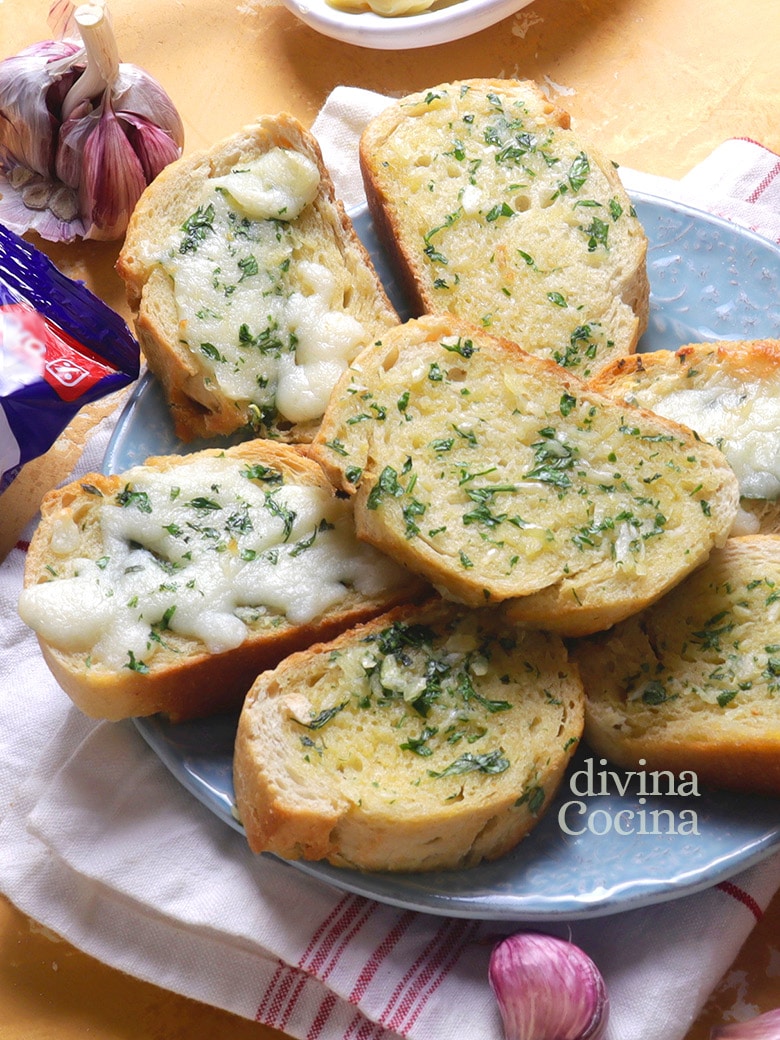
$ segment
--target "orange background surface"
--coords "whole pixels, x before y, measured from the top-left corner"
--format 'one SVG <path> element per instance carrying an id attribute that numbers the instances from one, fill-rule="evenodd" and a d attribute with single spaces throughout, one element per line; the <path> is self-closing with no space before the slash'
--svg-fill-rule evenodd
<path id="1" fill-rule="evenodd" d="M 452 79 L 479 76 L 533 78 L 544 84 L 573 117 L 573 126 L 597 139 L 603 151 L 620 164 L 671 177 L 680 177 L 728 137 L 749 137 L 780 153 L 780 92 L 777 85 L 780 21 L 776 0 L 586 0 L 539 0 L 484 32 L 448 45 L 402 52 L 374 51 L 332 41 L 303 26 L 276 0 L 109 0 L 122 58 L 152 71 L 176 102 L 185 123 L 187 152 L 211 144 L 260 114 L 288 110 L 308 126 L 334 85 L 349 84 L 398 95 Z M 129 978 L 90 959 L 0 900 L 0 1035 L 6 1040 L 277 1040 L 282 1034 Z M 780 1005 L 780 900 L 778 896 L 687 1038 L 708 1040 L 710 1027 L 735 1012 L 741 1017 Z M 117 244 L 88 243 L 45 249 L 67 275 L 83 279 L 113 307 L 129 318 L 114 266 Z M 49 0 L 0 0 L 0 58 L 50 36 L 46 20 Z M 72 463 L 72 452 L 64 451 L 33 486 L 55 483 Z M 4 509 L 0 540 L 10 516 Z"/>

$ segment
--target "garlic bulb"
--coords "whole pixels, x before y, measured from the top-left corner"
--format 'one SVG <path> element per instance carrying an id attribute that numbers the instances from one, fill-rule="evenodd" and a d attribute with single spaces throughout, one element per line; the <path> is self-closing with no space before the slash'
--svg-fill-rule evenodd
<path id="1" fill-rule="evenodd" d="M 578 947 L 571 943 L 549 935 L 531 933 L 518 933 L 499 943 L 492 952 L 489 968 L 489 981 L 498 1002 L 504 1025 L 506 1040 L 602 1040 L 606 1030 L 608 1014 L 608 998 L 604 981 L 594 962 Z"/>
<path id="2" fill-rule="evenodd" d="M 32 229 L 50 241 L 68 241 L 78 237 L 115 240 L 123 235 L 128 219 L 144 188 L 164 167 L 181 155 L 184 127 L 172 101 L 157 82 L 137 66 L 121 62 L 105 4 L 88 2 L 72 10 L 72 21 L 81 36 L 81 45 L 68 40 L 39 43 L 0 63 L 0 220 L 18 234 Z"/>
<path id="3" fill-rule="evenodd" d="M 712 1040 L 778 1040 L 780 1036 L 780 1007 L 746 1021 L 713 1028 L 710 1035 Z"/>

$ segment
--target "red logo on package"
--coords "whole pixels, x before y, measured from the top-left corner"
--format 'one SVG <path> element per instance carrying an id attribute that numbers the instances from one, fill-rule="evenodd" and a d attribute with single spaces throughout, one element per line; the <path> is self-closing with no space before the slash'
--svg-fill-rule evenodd
<path id="1" fill-rule="evenodd" d="M 0 349 L 7 359 L 11 356 L 27 370 L 44 379 L 64 402 L 75 401 L 104 378 L 116 370 L 38 312 L 25 304 L 14 303 L 0 307 Z"/>

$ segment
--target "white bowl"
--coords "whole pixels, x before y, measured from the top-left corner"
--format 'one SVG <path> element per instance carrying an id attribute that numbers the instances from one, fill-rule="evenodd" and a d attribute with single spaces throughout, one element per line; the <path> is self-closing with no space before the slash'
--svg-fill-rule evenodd
<path id="1" fill-rule="evenodd" d="M 459 39 L 480 31 L 527 6 L 533 0 L 460 0 L 413 15 L 384 17 L 371 12 L 343 11 L 331 6 L 324 0 L 283 0 L 286 7 L 310 27 L 327 36 L 348 43 L 368 48 L 389 50 L 418 48 L 436 45 Z"/>

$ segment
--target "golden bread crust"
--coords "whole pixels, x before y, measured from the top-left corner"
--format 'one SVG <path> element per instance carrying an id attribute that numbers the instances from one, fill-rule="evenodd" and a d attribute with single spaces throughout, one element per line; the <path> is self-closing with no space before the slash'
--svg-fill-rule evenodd
<path id="1" fill-rule="evenodd" d="M 417 871 L 459 868 L 503 855 L 535 826 L 558 786 L 581 733 L 582 693 L 576 670 L 569 665 L 563 643 L 554 635 L 517 631 L 496 611 L 465 611 L 437 600 L 416 608 L 399 608 L 328 643 L 291 657 L 258 678 L 246 700 L 239 723 L 233 767 L 238 813 L 253 851 L 269 851 L 289 859 L 326 859 L 334 864 L 364 870 Z"/>
<path id="2" fill-rule="evenodd" d="M 78 707 L 90 716 L 115 720 L 161 713 L 178 720 L 237 710 L 257 674 L 291 653 L 421 594 L 422 585 L 413 575 L 405 576 L 390 563 L 389 582 L 380 576 L 367 592 L 345 584 L 343 597 L 316 615 L 293 623 L 280 606 L 267 606 L 246 621 L 246 634 L 241 643 L 222 650 L 210 649 L 201 637 L 166 626 L 149 628 L 155 651 L 138 667 L 127 665 L 98 659 L 92 647 L 74 649 L 63 637 L 38 633 L 43 654 L 56 680 Z M 95 472 L 48 494 L 43 502 L 41 521 L 32 540 L 25 570 L 25 589 L 72 576 L 87 565 L 108 561 L 108 554 L 117 551 L 116 537 L 102 526 L 100 509 L 127 509 L 119 504 L 123 491 L 140 485 L 129 478 L 145 471 L 172 476 L 172 489 L 185 465 L 197 466 L 212 459 L 217 467 L 208 471 L 211 476 L 253 466 L 283 475 L 284 486 L 314 489 L 332 501 L 332 490 L 320 468 L 295 447 L 256 440 L 227 449 L 208 449 L 185 456 L 157 456 L 126 474 L 106 476 Z M 147 551 L 160 560 L 160 583 L 188 580 L 189 573 L 173 558 L 165 560 L 153 542 Z M 154 591 L 143 593 L 139 586 L 137 612 L 153 609 Z M 224 545 L 222 555 L 235 570 L 238 548 Z M 31 627 L 41 627 L 38 615 L 22 612 Z M 208 482 L 203 482 L 202 496 L 213 495 Z M 206 525 L 204 537 L 214 539 L 216 534 Z M 258 603 L 263 604 L 263 589 L 258 590 Z M 269 556 L 269 578 L 275 564 Z M 102 632 L 95 632 L 92 643 L 97 643 Z M 136 619 L 128 614 L 128 628 Z M 206 513 L 205 526 L 214 513 Z"/>
<path id="3" fill-rule="evenodd" d="M 359 154 L 368 203 L 378 234 L 393 260 L 415 314 L 449 312 L 518 342 L 530 352 L 559 361 L 583 377 L 593 374 L 615 357 L 632 353 L 647 323 L 650 290 L 646 270 L 646 238 L 612 163 L 569 128 L 569 116 L 546 99 L 537 85 L 529 81 L 477 79 L 444 84 L 400 99 L 373 119 L 362 135 Z"/>
<path id="4" fill-rule="evenodd" d="M 597 752 L 624 768 L 636 768 L 641 759 L 648 770 L 693 771 L 704 786 L 775 795 L 780 794 L 780 649 L 778 626 L 780 575 L 780 537 L 772 534 L 729 539 L 723 548 L 715 550 L 704 565 L 658 603 L 602 635 L 574 643 L 570 649 L 580 668 L 587 694 L 586 741 Z"/>
<path id="5" fill-rule="evenodd" d="M 208 149 L 184 157 L 168 166 L 143 193 L 132 215 L 116 268 L 125 285 L 137 332 L 147 363 L 163 384 L 178 436 L 185 441 L 228 434 L 259 421 L 248 398 L 236 398 L 210 376 L 198 351 L 187 345 L 181 331 L 188 314 L 179 314 L 171 276 L 163 266 L 165 249 L 170 248 L 171 238 L 185 226 L 214 178 L 222 177 L 279 147 L 307 158 L 319 171 L 319 187 L 315 198 L 290 225 L 294 234 L 295 254 L 287 277 L 292 288 L 300 286 L 297 270 L 302 260 L 327 265 L 337 282 L 338 310 L 364 323 L 369 337 L 395 323 L 398 318 L 375 272 L 371 260 L 338 199 L 315 138 L 292 116 L 284 113 L 263 117 Z M 304 442 L 310 439 L 318 424 L 314 420 L 290 422 L 281 415 L 257 428 L 282 441 Z M 258 298 L 258 312 L 265 306 Z M 262 268 L 263 255 L 257 257 Z"/>
<path id="6" fill-rule="evenodd" d="M 733 534 L 780 533 L 780 474 L 772 469 L 778 454 L 775 432 L 780 428 L 780 340 L 762 339 L 689 344 L 675 351 L 661 350 L 618 359 L 588 383 L 594 390 L 686 423 L 705 439 L 718 446 L 734 469 L 740 482 L 741 510 Z"/>
<path id="7" fill-rule="evenodd" d="M 555 363 L 528 354 L 517 345 L 444 315 L 410 320 L 361 353 L 338 385 L 311 451 L 337 486 L 354 494 L 358 535 L 418 572 L 453 599 L 476 606 L 507 600 L 514 619 L 527 625 L 579 636 L 605 627 L 651 603 L 705 560 L 714 545 L 726 539 L 738 506 L 736 478 L 721 454 L 678 424 L 596 393 Z"/>

